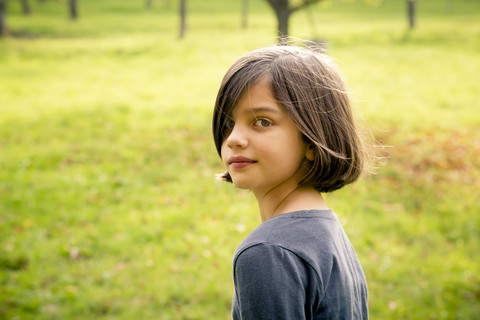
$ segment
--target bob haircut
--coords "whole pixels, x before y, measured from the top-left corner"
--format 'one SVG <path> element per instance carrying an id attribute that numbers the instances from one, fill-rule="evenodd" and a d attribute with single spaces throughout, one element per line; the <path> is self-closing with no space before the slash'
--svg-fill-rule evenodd
<path id="1" fill-rule="evenodd" d="M 357 180 L 363 170 L 365 159 L 365 149 L 353 119 L 349 95 L 341 75 L 329 57 L 309 49 L 291 46 L 275 46 L 256 50 L 243 55 L 230 67 L 223 79 L 215 103 L 212 125 L 214 139 L 217 151 L 221 158 L 221 147 L 227 136 L 226 124 L 240 98 L 261 79 L 268 79 L 273 94 L 278 103 L 291 118 L 303 136 L 304 140 L 314 149 L 314 160 L 309 162 L 309 170 L 298 185 L 310 185 L 320 192 L 331 192 Z M 231 176 L 227 172 L 218 176 L 223 181 L 232 182 Z"/>

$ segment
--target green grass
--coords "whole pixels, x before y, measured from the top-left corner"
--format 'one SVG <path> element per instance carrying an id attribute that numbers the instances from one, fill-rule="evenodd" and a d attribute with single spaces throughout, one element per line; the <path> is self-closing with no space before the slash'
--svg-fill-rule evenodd
<path id="1" fill-rule="evenodd" d="M 178 40 L 176 1 L 156 1 L 153 10 L 143 9 L 143 1 L 79 1 L 80 19 L 74 22 L 68 20 L 64 1 L 31 1 L 33 14 L 24 18 L 16 2 L 9 2 L 8 22 L 11 36 L 0 40 L 0 319 L 228 319 L 232 295 L 231 260 L 236 246 L 260 221 L 253 195 L 215 181 L 212 175 L 222 170 L 210 132 L 211 110 L 222 75 L 237 56 L 257 47 L 274 43 L 275 19 L 263 1 L 251 1 L 248 30 L 240 29 L 240 1 L 190 1 L 187 38 Z M 475 1 L 454 1 L 452 10 L 442 1 L 418 1 L 418 28 L 408 32 L 403 1 L 385 1 L 381 6 L 369 6 L 361 2 L 334 2 L 311 8 L 317 27 L 310 26 L 303 11 L 292 18 L 292 35 L 302 38 L 326 38 L 329 51 L 341 67 L 355 96 L 356 106 L 377 139 L 388 146 L 383 152 L 389 158 L 378 173 L 325 198 L 337 212 L 359 255 L 369 282 L 371 319 L 474 319 L 480 313 L 480 263 L 476 253 L 480 250 L 480 116 L 478 112 L 478 75 L 480 71 L 480 4 Z"/>

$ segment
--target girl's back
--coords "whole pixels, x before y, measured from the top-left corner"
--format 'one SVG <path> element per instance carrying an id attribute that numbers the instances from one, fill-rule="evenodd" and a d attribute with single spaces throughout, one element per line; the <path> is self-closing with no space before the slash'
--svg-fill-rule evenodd
<path id="1" fill-rule="evenodd" d="M 312 210 L 287 213 L 276 216 L 263 223 L 252 232 L 238 247 L 234 257 L 234 281 L 236 286 L 232 316 L 236 319 L 368 319 L 367 294 L 367 286 L 364 274 L 354 250 L 337 217 L 331 210 Z"/>

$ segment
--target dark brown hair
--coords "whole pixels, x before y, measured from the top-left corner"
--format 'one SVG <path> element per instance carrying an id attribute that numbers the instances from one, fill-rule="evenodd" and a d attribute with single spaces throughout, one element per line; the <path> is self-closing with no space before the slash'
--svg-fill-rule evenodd
<path id="1" fill-rule="evenodd" d="M 307 173 L 301 181 L 299 185 L 310 185 L 320 192 L 331 192 L 357 180 L 364 167 L 365 149 L 353 119 L 349 94 L 342 78 L 335 65 L 329 57 L 308 49 L 292 46 L 276 46 L 255 50 L 240 57 L 229 69 L 223 79 L 216 100 L 213 116 L 213 133 L 217 152 L 221 157 L 221 147 L 226 137 L 225 125 L 241 96 L 261 79 L 268 79 L 274 96 L 294 122 L 305 139 L 314 149 L 314 158 Z M 231 182 L 231 176 L 227 172 L 221 176 L 222 180 Z"/>

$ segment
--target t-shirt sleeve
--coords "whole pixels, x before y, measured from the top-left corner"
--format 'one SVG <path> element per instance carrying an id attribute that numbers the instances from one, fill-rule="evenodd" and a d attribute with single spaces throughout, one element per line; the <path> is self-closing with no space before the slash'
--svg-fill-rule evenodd
<path id="1" fill-rule="evenodd" d="M 234 262 L 235 303 L 237 307 L 233 318 L 244 319 L 307 319 L 306 292 L 308 266 L 295 254 L 279 246 L 266 244 L 258 244 L 245 250 L 238 255 Z"/>

